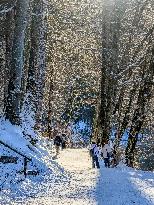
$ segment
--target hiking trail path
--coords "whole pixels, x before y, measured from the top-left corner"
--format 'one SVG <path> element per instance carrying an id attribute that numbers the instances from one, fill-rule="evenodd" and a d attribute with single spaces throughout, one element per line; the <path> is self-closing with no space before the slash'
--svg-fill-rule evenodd
<path id="1" fill-rule="evenodd" d="M 87 149 L 67 149 L 60 151 L 58 158 L 55 162 L 62 166 L 66 173 L 68 173 L 66 180 L 58 180 L 53 183 L 49 180 L 43 184 L 37 187 L 38 194 L 33 197 L 29 197 L 24 199 L 21 203 L 19 201 L 11 204 L 38 205 L 103 205 L 154 205 L 154 173 L 150 172 L 136 171 L 134 169 L 128 168 L 123 165 L 116 168 L 105 168 L 104 164 L 102 159 L 100 162 L 101 169 L 92 169 L 92 163 Z"/>

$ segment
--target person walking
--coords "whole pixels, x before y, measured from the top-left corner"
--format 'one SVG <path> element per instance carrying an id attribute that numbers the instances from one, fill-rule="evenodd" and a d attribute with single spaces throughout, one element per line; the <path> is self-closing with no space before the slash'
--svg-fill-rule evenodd
<path id="1" fill-rule="evenodd" d="M 118 161 L 117 154 L 116 145 L 114 145 L 113 147 L 113 151 L 112 158 L 113 156 L 112 163 L 112 167 L 116 167 L 118 165 Z"/>
<path id="2" fill-rule="evenodd" d="M 58 135 L 57 135 L 54 140 L 54 143 L 56 151 L 56 156 L 58 156 L 60 150 L 60 146 L 62 142 L 62 140 L 60 136 Z"/>
<path id="3" fill-rule="evenodd" d="M 98 158 L 100 153 L 100 150 L 98 148 L 96 143 L 94 142 L 92 142 L 92 144 L 90 148 L 90 155 L 92 159 L 92 168 L 93 168 L 97 167 L 99 170 L 100 167 Z"/>
<path id="4" fill-rule="evenodd" d="M 66 136 L 63 132 L 62 137 L 62 143 L 61 144 L 62 150 L 66 148 Z"/>
<path id="5" fill-rule="evenodd" d="M 111 147 L 109 146 L 108 141 L 106 141 L 102 149 L 102 153 L 104 160 L 105 167 L 108 167 L 109 169 L 110 165 L 110 158 L 112 151 Z"/>

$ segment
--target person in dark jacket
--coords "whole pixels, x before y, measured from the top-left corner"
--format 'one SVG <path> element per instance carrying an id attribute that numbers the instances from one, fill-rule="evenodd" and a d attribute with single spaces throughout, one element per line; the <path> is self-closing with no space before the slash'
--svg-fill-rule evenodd
<path id="1" fill-rule="evenodd" d="M 100 151 L 96 143 L 94 142 L 92 142 L 90 149 L 90 155 L 92 158 L 92 168 L 93 168 L 97 167 L 99 170 L 100 167 L 98 158 L 100 154 Z"/>
<path id="2" fill-rule="evenodd" d="M 54 143 L 56 151 L 56 157 L 59 153 L 60 149 L 60 145 L 62 144 L 62 140 L 60 136 L 58 135 L 57 135 L 54 140 Z"/>
<path id="3" fill-rule="evenodd" d="M 104 145 L 102 149 L 102 154 L 104 159 L 105 167 L 108 167 L 109 169 L 110 165 L 110 158 L 112 151 L 112 150 L 110 146 L 109 147 L 108 140 Z"/>
<path id="4" fill-rule="evenodd" d="M 118 164 L 118 163 L 117 160 L 118 162 L 117 157 L 117 152 L 115 144 L 113 147 L 112 161 L 112 167 L 116 167 Z"/>
<path id="5" fill-rule="evenodd" d="M 61 145 L 62 149 L 65 149 L 66 147 L 66 135 L 64 134 L 62 134 L 62 144 Z"/>

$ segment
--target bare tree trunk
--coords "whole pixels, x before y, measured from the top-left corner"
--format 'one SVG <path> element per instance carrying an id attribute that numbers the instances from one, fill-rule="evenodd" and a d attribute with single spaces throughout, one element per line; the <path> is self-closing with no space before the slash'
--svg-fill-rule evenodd
<path id="1" fill-rule="evenodd" d="M 21 98 L 20 95 L 21 83 L 23 67 L 23 54 L 24 48 L 25 32 L 27 25 L 27 20 L 29 4 L 29 0 L 25 1 L 26 0 L 18 0 L 16 4 L 16 8 L 15 25 L 14 37 L 12 51 L 12 58 L 10 72 L 11 77 L 10 78 L 8 88 L 8 93 L 6 109 L 6 118 L 10 120 L 13 124 L 19 124 L 20 122 L 19 116 L 20 112 L 20 102 Z"/>
<path id="2" fill-rule="evenodd" d="M 153 85 L 152 81 L 154 73 L 154 49 L 153 47 L 152 54 L 152 55 L 149 67 L 146 71 L 145 76 L 145 80 L 143 76 L 143 86 L 141 85 L 138 97 L 137 107 L 135 111 L 134 110 L 134 114 L 130 131 L 129 135 L 128 142 L 125 153 L 126 155 L 126 164 L 133 167 L 134 157 L 136 144 L 138 139 L 138 135 L 141 129 L 145 119 L 146 114 L 145 111 L 145 106 L 147 105 L 149 98 L 150 100 L 152 89 L 152 85 Z"/>
<path id="3" fill-rule="evenodd" d="M 33 3 L 32 19 L 31 28 L 31 45 L 29 62 L 29 66 L 27 84 L 27 94 L 28 92 L 31 99 L 30 101 L 33 109 L 35 113 L 35 119 L 36 119 L 38 123 L 41 119 L 42 112 L 43 94 L 44 81 L 46 64 L 45 63 L 45 54 L 46 34 L 46 20 L 44 16 L 44 8 L 43 1 L 41 0 L 34 0 Z"/>
<path id="4" fill-rule="evenodd" d="M 49 92 L 48 107 L 48 116 L 47 114 L 48 125 L 46 126 L 48 126 L 47 130 L 48 128 L 48 135 L 50 139 L 53 138 L 52 127 L 51 129 L 52 114 L 52 107 L 53 93 L 53 67 L 50 74 L 50 83 L 49 87 L 50 85 L 49 89 L 50 87 Z"/>
<path id="5" fill-rule="evenodd" d="M 8 84 L 9 74 L 11 73 L 9 73 L 11 65 L 11 60 L 12 60 L 11 58 L 13 41 L 14 27 L 14 18 L 15 12 L 13 8 L 12 10 L 7 12 L 6 14 L 5 31 L 6 50 L 5 63 L 5 73 L 4 80 L 5 84 L 4 95 L 4 111 L 6 107 L 5 107 L 7 103 L 8 88 Z"/>
<path id="6" fill-rule="evenodd" d="M 133 101 L 133 96 L 135 92 L 136 88 L 136 85 L 134 85 L 134 88 L 130 91 L 129 102 L 126 108 L 123 120 L 122 119 L 122 123 L 118 123 L 120 124 L 118 132 L 117 132 L 115 141 L 116 149 L 119 147 L 120 141 L 124 132 L 127 127 L 128 124 L 130 120 L 130 112 Z"/>

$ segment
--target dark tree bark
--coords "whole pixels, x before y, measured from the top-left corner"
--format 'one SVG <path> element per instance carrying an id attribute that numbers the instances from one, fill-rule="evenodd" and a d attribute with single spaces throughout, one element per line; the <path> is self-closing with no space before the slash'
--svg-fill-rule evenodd
<path id="1" fill-rule="evenodd" d="M 11 73 L 9 73 L 11 65 L 12 55 L 11 56 L 12 52 L 13 39 L 14 29 L 14 18 L 15 14 L 13 13 L 15 13 L 14 9 L 11 10 L 6 13 L 5 31 L 5 38 L 6 46 L 5 63 L 5 73 L 4 80 L 5 84 L 4 95 L 4 112 L 7 104 L 8 86 L 8 80 L 10 76 L 8 75 Z"/>
<path id="2" fill-rule="evenodd" d="M 123 123 L 119 123 L 120 125 L 117 132 L 115 138 L 116 136 L 115 141 L 116 149 L 118 148 L 123 134 L 125 131 L 130 121 L 130 112 L 133 101 L 133 95 L 134 95 L 136 91 L 136 85 L 137 87 L 136 83 L 133 88 L 130 92 L 129 98 L 129 102 L 125 110 L 124 116 L 122 122 Z"/>
<path id="3" fill-rule="evenodd" d="M 145 107 L 147 104 L 150 98 L 152 93 L 152 89 L 153 83 L 152 81 L 154 73 L 154 49 L 153 47 L 151 60 L 150 62 L 149 69 L 147 69 L 144 75 L 146 76 L 144 77 L 143 75 L 143 83 L 140 87 L 137 104 L 137 107 L 135 111 L 134 112 L 131 128 L 129 133 L 128 142 L 125 153 L 126 155 L 126 164 L 133 167 L 134 157 L 136 144 L 138 139 L 138 134 L 139 134 L 144 122 L 146 114 L 145 111 Z"/>
<path id="4" fill-rule="evenodd" d="M 21 95 L 20 91 L 21 87 L 21 83 L 23 67 L 23 56 L 24 46 L 25 32 L 27 25 L 27 20 L 29 4 L 29 0 L 25 1 L 26 0 L 18 0 L 16 4 L 16 9 L 15 24 L 14 37 L 12 51 L 12 56 L 10 72 L 10 78 L 8 86 L 8 93 L 6 109 L 6 118 L 10 120 L 12 124 L 19 124 L 20 122 L 19 116 L 21 107 L 20 106 L 21 97 L 19 96 Z"/>
<path id="5" fill-rule="evenodd" d="M 50 74 L 50 79 L 49 92 L 48 107 L 48 111 L 47 116 L 48 126 L 47 124 L 48 128 L 47 127 L 48 130 L 48 135 L 50 139 L 53 138 L 52 127 L 51 128 L 52 114 L 52 108 L 53 94 L 53 67 Z"/>
<path id="6" fill-rule="evenodd" d="M 43 94 L 44 81 L 46 64 L 45 63 L 45 54 L 46 34 L 46 20 L 44 16 L 44 5 L 42 0 L 34 0 L 32 5 L 33 7 L 32 13 L 31 32 L 31 37 L 30 35 L 31 40 L 31 44 L 29 62 L 28 76 L 27 83 L 27 92 L 30 98 L 29 102 L 31 102 L 31 106 L 35 113 L 35 118 L 38 123 L 41 119 L 42 112 Z"/>

